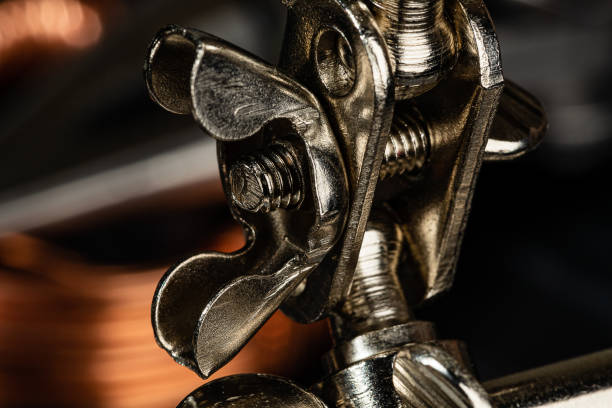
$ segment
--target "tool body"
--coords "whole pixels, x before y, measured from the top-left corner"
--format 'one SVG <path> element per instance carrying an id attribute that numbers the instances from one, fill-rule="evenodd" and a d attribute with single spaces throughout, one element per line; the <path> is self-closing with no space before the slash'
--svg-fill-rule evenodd
<path id="1" fill-rule="evenodd" d="M 280 378 L 256 375 L 228 377 L 205 385 L 186 398 L 179 406 L 422 407 L 491 407 L 490 397 L 474 376 L 461 342 L 438 339 L 432 323 L 415 320 L 412 308 L 448 290 L 452 285 L 456 262 L 478 173 L 484 160 L 506 160 L 526 153 L 539 144 L 548 124 L 538 100 L 502 76 L 500 52 L 490 16 L 481 0 L 286 0 L 289 9 L 285 39 L 279 66 L 273 67 L 222 40 L 196 30 L 170 26 L 160 31 L 152 42 L 145 64 L 146 83 L 153 100 L 171 112 L 192 115 L 201 128 L 217 140 L 220 174 L 233 217 L 245 227 L 246 246 L 234 254 L 204 253 L 177 264 L 160 280 L 151 311 L 157 342 L 177 361 L 206 378 L 231 359 L 278 307 L 299 322 L 307 323 L 329 317 L 336 347 L 323 358 L 327 373 L 308 391 Z"/>

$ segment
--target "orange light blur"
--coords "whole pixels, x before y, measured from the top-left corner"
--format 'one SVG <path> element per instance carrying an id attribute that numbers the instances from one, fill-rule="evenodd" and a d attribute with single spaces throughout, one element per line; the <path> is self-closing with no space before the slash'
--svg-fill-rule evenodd
<path id="1" fill-rule="evenodd" d="M 156 285 L 166 268 L 151 268 L 123 265 L 101 265 L 88 263 L 77 255 L 46 242 L 26 235 L 16 235 L 0 239 L 0 407 L 115 408 L 171 408 L 203 382 L 191 371 L 175 363 L 155 342 L 150 321 L 150 305 Z M 313 325 L 301 325 L 293 322 L 279 312 L 273 316 L 234 359 L 212 378 L 246 372 L 260 372 L 291 376 L 301 372 L 301 367 L 317 359 L 329 346 L 325 341 L 327 329 L 325 322 Z M 245 246 L 242 228 L 236 226 L 223 231 L 209 249 L 231 251 Z"/>
<path id="2" fill-rule="evenodd" d="M 98 12 L 89 6 L 76 0 L 11 0 L 0 4 L 0 64 L 2 64 L 5 56 L 10 53 L 16 52 L 19 46 L 28 41 L 44 43 L 58 43 L 71 48 L 83 48 L 93 45 L 100 39 L 102 32 L 102 24 Z"/>

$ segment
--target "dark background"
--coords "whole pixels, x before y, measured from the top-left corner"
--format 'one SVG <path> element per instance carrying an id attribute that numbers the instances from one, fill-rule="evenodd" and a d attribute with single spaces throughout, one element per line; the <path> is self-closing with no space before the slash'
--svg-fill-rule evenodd
<path id="1" fill-rule="evenodd" d="M 137 164 L 177 148 L 206 140 L 189 117 L 174 116 L 153 105 L 146 93 L 141 71 L 147 45 L 159 27 L 172 23 L 196 27 L 228 40 L 274 63 L 278 57 L 284 26 L 284 9 L 277 0 L 211 1 L 112 1 L 84 2 L 97 13 L 102 29 L 98 39 L 79 49 L 35 33 L 15 42 L 0 43 L 0 232 L 26 231 L 29 235 L 72 251 L 95 265 L 166 265 L 207 245 L 231 222 L 218 186 L 213 143 L 202 145 L 202 159 L 171 167 L 176 188 L 156 188 L 159 167 L 153 163 L 144 172 Z M 533 93 L 545 104 L 551 127 L 542 145 L 534 153 L 513 162 L 483 164 L 452 292 L 417 312 L 419 318 L 435 321 L 443 338 L 465 339 L 482 379 L 488 379 L 612 346 L 612 269 L 610 263 L 612 224 L 612 183 L 612 90 L 609 77 L 612 70 L 612 4 L 606 0 L 579 2 L 567 0 L 489 0 L 487 4 L 497 28 L 502 49 L 504 74 Z M 137 173 L 132 184 L 116 194 L 117 174 L 108 171 L 120 167 Z M 93 195 L 78 196 L 79 180 L 96 175 Z M 313 367 L 308 365 L 298 379 L 311 380 Z M 200 174 L 198 181 L 182 179 L 185 174 Z M 70 205 L 53 205 L 54 200 L 70 200 Z M 7 4 L 0 1 L 0 14 Z"/>

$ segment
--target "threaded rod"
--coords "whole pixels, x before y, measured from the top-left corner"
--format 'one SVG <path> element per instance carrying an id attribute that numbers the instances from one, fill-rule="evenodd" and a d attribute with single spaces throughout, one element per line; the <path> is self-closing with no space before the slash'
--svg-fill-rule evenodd
<path id="1" fill-rule="evenodd" d="M 253 156 L 247 156 L 236 163 L 230 169 L 229 176 L 232 198 L 235 204 L 245 210 L 252 212 L 261 212 L 266 213 L 277 208 L 283 208 L 288 209 L 298 207 L 303 197 L 303 177 L 296 153 L 291 145 L 286 142 L 275 142 L 267 150 Z"/>
<path id="2" fill-rule="evenodd" d="M 247 211 L 267 213 L 278 208 L 292 209 L 299 206 L 304 196 L 304 178 L 297 154 L 289 142 L 277 141 L 264 151 L 242 158 L 231 167 L 229 174 L 232 199 L 237 206 Z M 410 109 L 403 109 L 394 116 L 380 171 L 380 179 L 417 171 L 424 167 L 430 155 L 431 149 L 430 135 L 421 113 L 414 107 Z"/>
<path id="3" fill-rule="evenodd" d="M 415 107 L 411 110 L 398 112 L 395 116 L 391 128 L 388 142 L 387 142 L 380 172 L 380 179 L 384 179 L 390 177 L 420 170 L 426 163 L 429 157 L 431 149 L 430 137 L 427 128 L 419 111 Z"/>
<path id="4" fill-rule="evenodd" d="M 391 56 L 394 69 L 396 86 L 395 93 L 396 100 L 408 99 L 423 93 L 435 86 L 441 79 L 456 63 L 459 48 L 456 38 L 455 30 L 445 13 L 445 0 L 368 0 L 371 9 L 384 36 Z"/>
<path id="5" fill-rule="evenodd" d="M 399 263 L 402 244 L 402 233 L 398 226 L 387 216 L 377 212 L 368 222 L 354 275 L 350 293 L 339 311 L 333 314 L 332 323 L 332 330 L 337 341 L 345 340 L 366 332 L 405 323 L 413 319 L 413 315 L 407 304 L 397 276 L 397 268 Z"/>

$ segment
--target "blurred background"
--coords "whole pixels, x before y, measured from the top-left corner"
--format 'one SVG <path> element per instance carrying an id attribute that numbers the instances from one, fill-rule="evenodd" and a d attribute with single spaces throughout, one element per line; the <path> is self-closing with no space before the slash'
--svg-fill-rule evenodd
<path id="1" fill-rule="evenodd" d="M 155 285 L 169 265 L 183 257 L 205 249 L 231 251 L 243 245 L 241 230 L 232 222 L 220 188 L 213 141 L 203 135 L 189 117 L 170 115 L 148 99 L 141 74 L 146 48 L 157 30 L 170 22 L 195 27 L 231 41 L 275 64 L 283 36 L 285 10 L 278 0 L 146 0 L 0 0 L 0 294 L 0 407 L 84 407 L 101 408 L 172 407 L 201 382 L 192 372 L 175 364 L 154 342 L 148 311 Z M 612 267 L 610 263 L 612 224 L 612 85 L 612 4 L 607 0 L 487 0 L 502 46 L 504 74 L 542 99 L 549 115 L 550 130 L 541 148 L 526 157 L 509 163 L 485 163 L 480 176 L 453 290 L 442 299 L 417 311 L 418 317 L 437 323 L 441 337 L 466 340 L 481 379 L 488 379 L 612 346 Z M 239 355 L 217 375 L 254 371 L 283 374 L 307 385 L 317 379 L 318 357 L 330 347 L 325 322 L 303 327 L 277 313 Z"/>

